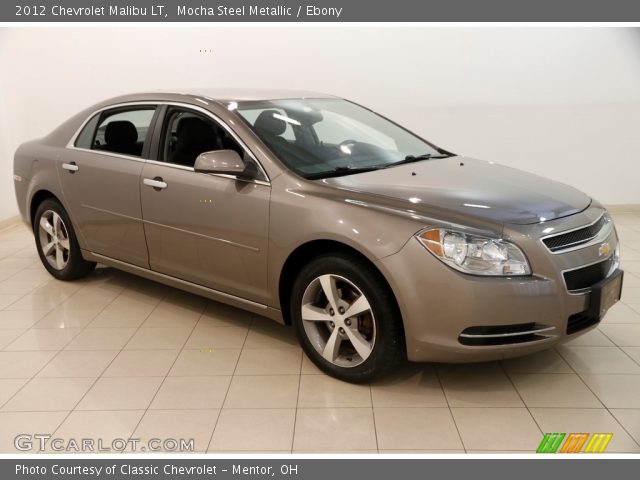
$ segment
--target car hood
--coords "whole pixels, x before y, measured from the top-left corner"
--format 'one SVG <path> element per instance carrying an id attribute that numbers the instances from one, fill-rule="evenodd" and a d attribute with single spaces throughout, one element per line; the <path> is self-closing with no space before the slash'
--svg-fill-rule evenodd
<path id="1" fill-rule="evenodd" d="M 440 159 L 432 159 L 364 173 L 325 179 L 321 182 L 338 188 L 405 201 L 411 210 L 418 211 L 434 207 L 503 224 L 531 224 L 571 215 L 586 209 L 591 203 L 590 197 L 570 186 L 502 165 L 470 158 L 456 156 Z"/>

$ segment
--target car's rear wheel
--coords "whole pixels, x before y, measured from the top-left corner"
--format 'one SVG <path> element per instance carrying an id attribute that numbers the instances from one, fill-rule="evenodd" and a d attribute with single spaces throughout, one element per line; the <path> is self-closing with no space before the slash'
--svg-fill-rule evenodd
<path id="1" fill-rule="evenodd" d="M 85 276 L 95 268 L 96 263 L 86 261 L 82 256 L 71 222 L 65 210 L 59 202 L 53 199 L 46 199 L 38 207 L 35 214 L 33 227 L 39 255 L 44 267 L 56 278 L 62 280 L 72 280 Z"/>
<path id="2" fill-rule="evenodd" d="M 404 346 L 402 324 L 397 306 L 393 295 L 379 273 L 370 264 L 358 258 L 340 254 L 330 254 L 316 258 L 302 269 L 293 286 L 290 309 L 293 323 L 302 346 L 309 357 L 320 369 L 333 376 L 349 382 L 364 382 L 383 375 L 395 367 L 404 357 Z"/>

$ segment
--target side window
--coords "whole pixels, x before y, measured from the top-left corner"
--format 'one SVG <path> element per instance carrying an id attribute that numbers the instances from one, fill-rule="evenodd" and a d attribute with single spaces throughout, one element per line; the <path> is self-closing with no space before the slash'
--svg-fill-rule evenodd
<path id="1" fill-rule="evenodd" d="M 239 155 L 244 156 L 244 152 L 242 148 L 228 132 L 210 118 L 192 111 L 174 108 L 169 110 L 166 117 L 164 131 L 159 160 L 170 163 L 193 167 L 196 159 L 201 153 L 218 150 L 235 150 Z"/>
<path id="2" fill-rule="evenodd" d="M 100 115 L 101 114 L 96 114 L 88 121 L 76 139 L 75 143 L 74 145 L 79 148 L 91 149 L 94 134 Z"/>
<path id="3" fill-rule="evenodd" d="M 123 110 L 119 109 L 112 111 L 103 112 L 100 117 L 99 124 L 95 133 L 91 149 L 135 156 L 141 156 L 144 143 L 146 139 L 155 110 L 155 107 L 140 108 Z"/>

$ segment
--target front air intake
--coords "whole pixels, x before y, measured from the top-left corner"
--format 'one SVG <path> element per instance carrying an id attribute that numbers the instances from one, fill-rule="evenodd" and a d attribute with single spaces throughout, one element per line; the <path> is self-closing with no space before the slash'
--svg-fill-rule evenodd
<path id="1" fill-rule="evenodd" d="M 515 344 L 538 341 L 549 338 L 550 334 L 556 328 L 552 326 L 541 325 L 532 322 L 519 324 L 488 326 L 480 326 L 468 327 L 460 334 L 458 339 L 461 344 L 469 346 L 490 346 Z"/>

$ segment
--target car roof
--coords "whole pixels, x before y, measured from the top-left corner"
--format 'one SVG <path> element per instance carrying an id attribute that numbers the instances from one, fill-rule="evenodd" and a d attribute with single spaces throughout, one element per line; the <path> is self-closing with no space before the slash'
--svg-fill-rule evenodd
<path id="1" fill-rule="evenodd" d="M 162 90 L 154 92 L 145 92 L 145 96 L 154 94 L 183 95 L 215 101 L 225 102 L 232 101 L 254 101 L 284 99 L 321 98 L 337 98 L 334 96 L 312 91 L 284 89 L 260 89 L 238 88 L 186 88 L 184 89 Z"/>

